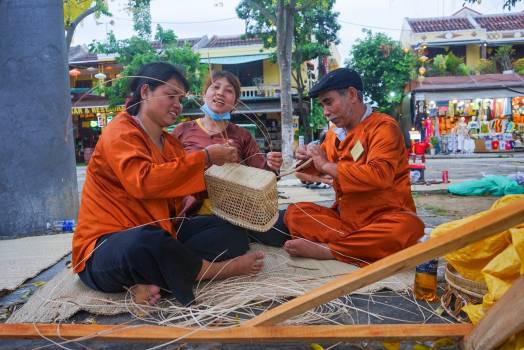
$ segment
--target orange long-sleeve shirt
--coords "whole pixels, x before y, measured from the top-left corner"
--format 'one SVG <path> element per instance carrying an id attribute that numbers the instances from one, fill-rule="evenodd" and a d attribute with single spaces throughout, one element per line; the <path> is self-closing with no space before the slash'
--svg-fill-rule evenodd
<path id="1" fill-rule="evenodd" d="M 83 189 L 77 227 L 73 239 L 73 265 L 76 272 L 82 271 L 88 258 L 93 250 L 97 239 L 106 234 L 123 230 L 162 219 L 155 224 L 177 237 L 171 220 L 182 207 L 178 198 L 205 190 L 204 174 L 205 164 L 205 152 L 186 154 L 180 143 L 171 135 L 165 132 L 163 150 L 159 150 L 147 134 L 132 117 L 125 113 L 120 113 L 105 129 L 90 160 Z"/>
<path id="2" fill-rule="evenodd" d="M 337 164 L 338 178 L 334 180 L 333 186 L 336 193 L 336 202 L 342 221 L 352 229 L 357 229 L 365 226 L 384 213 L 401 210 L 416 211 L 411 194 L 408 158 L 401 131 L 396 120 L 385 114 L 375 112 L 347 133 L 344 141 L 338 141 L 337 136 L 332 130 L 328 131 L 326 138 L 322 144 L 328 160 Z M 356 161 L 352 158 L 351 151 L 360 140 L 364 151 Z"/>

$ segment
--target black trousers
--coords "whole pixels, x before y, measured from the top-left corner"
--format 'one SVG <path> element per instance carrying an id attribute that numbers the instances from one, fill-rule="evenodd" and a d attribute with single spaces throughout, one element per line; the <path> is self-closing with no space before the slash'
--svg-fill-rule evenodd
<path id="1" fill-rule="evenodd" d="M 263 233 L 247 230 L 233 225 L 215 216 L 199 216 L 187 218 L 179 225 L 176 239 L 158 226 L 149 225 L 109 234 L 98 239 L 95 250 L 86 263 L 85 269 L 79 273 L 80 279 L 91 288 L 105 292 L 120 292 L 136 284 L 155 284 L 170 292 L 184 305 L 191 304 L 194 299 L 192 287 L 202 265 L 202 259 L 220 261 L 230 259 L 245 254 L 249 248 L 250 241 L 255 241 L 274 246 L 282 246 L 289 236 L 288 231 L 283 222 L 283 211 L 273 229 Z"/>

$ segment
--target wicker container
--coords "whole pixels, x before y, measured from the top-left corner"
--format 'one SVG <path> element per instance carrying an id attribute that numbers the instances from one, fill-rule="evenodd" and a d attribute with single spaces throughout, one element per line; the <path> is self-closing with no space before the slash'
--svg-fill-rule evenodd
<path id="1" fill-rule="evenodd" d="M 263 232 L 267 231 L 274 225 L 278 218 L 278 197 L 276 176 L 273 172 L 237 164 L 229 163 L 222 166 L 212 165 L 205 173 L 205 179 L 213 213 L 235 225 L 256 231 Z"/>
<path id="2" fill-rule="evenodd" d="M 446 264 L 445 279 L 451 287 L 470 297 L 475 299 L 481 302 L 483 297 L 487 292 L 487 287 L 484 283 L 471 280 L 468 279 L 459 274 L 450 264 Z"/>
<path id="3" fill-rule="evenodd" d="M 444 276 L 447 283 L 445 291 L 441 298 L 441 304 L 448 314 L 460 322 L 468 322 L 468 318 L 465 312 L 461 309 L 468 304 L 474 304 L 474 305 L 482 303 L 483 297 L 488 291 L 486 285 L 483 283 L 467 279 L 461 275 L 448 263 L 446 267 Z"/>

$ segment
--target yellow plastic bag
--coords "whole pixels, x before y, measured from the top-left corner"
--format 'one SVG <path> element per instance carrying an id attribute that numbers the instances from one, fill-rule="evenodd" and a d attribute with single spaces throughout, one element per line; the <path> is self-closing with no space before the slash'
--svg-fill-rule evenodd
<path id="1" fill-rule="evenodd" d="M 514 280 L 524 273 L 524 217 L 523 222 L 512 228 L 481 241 L 470 245 L 446 255 L 445 259 L 461 274 L 468 279 L 484 282 L 487 286 L 489 292 L 484 296 L 482 304 L 476 305 L 468 304 L 463 309 L 468 315 L 473 324 L 477 324 L 493 304 L 498 301 L 511 286 Z M 450 229 L 487 214 L 491 210 L 505 206 L 512 201 L 524 198 L 524 195 L 510 195 L 502 198 L 494 203 L 490 210 L 466 218 L 441 225 L 432 232 L 431 236 L 436 237 L 445 233 Z M 500 349 L 509 350 L 524 349 L 524 331 L 517 334 L 504 344 Z"/>
<path id="2" fill-rule="evenodd" d="M 504 251 L 511 243 L 510 231 L 507 230 L 478 242 L 469 245 L 463 248 L 449 254 L 444 257 L 461 275 L 468 279 L 480 282 L 484 281 L 481 271 L 493 258 Z M 492 205 L 491 209 L 465 218 L 440 225 L 432 231 L 431 237 L 437 237 L 448 232 L 449 230 L 488 214 L 491 210 L 499 208 L 504 206 L 515 200 L 524 198 L 524 195 L 509 195 L 498 200 Z"/>

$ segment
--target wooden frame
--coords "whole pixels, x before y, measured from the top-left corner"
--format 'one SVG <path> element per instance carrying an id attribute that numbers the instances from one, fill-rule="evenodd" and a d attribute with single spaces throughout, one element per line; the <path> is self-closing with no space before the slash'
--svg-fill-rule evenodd
<path id="1" fill-rule="evenodd" d="M 520 278 L 497 305 L 476 328 L 468 324 L 436 325 L 361 325 L 339 326 L 330 325 L 314 326 L 275 326 L 279 323 L 315 307 L 401 271 L 414 267 L 420 263 L 445 254 L 524 222 L 524 199 L 519 199 L 461 226 L 450 230 L 447 234 L 403 250 L 349 274 L 341 277 L 245 322 L 240 327 L 210 329 L 167 327 L 143 325 L 137 326 L 121 325 L 113 326 L 103 325 L 43 324 L 5 324 L 0 326 L 0 339 L 16 339 L 38 338 L 42 336 L 51 338 L 74 339 L 86 337 L 104 340 L 168 342 L 178 338 L 192 342 L 273 342 L 296 341 L 351 341 L 364 339 L 381 340 L 399 340 L 434 339 L 442 336 L 464 338 L 464 346 L 468 349 L 491 349 L 500 344 L 508 337 L 524 328 L 524 299 L 516 297 L 521 295 L 524 287 L 524 277 Z M 502 331 L 496 335 L 491 335 L 488 342 L 486 336 L 494 318 L 503 326 L 497 327 Z"/>

